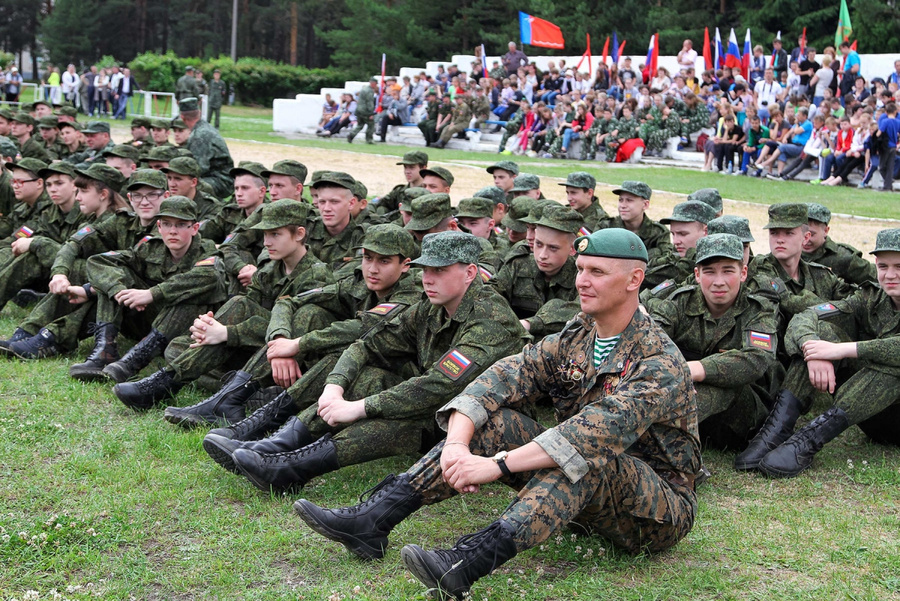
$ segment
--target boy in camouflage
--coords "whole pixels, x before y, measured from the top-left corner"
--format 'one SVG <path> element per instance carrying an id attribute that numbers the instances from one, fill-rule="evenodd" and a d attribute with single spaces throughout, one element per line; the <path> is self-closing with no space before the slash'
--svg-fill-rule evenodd
<path id="1" fill-rule="evenodd" d="M 830 229 L 831 211 L 826 207 L 817 203 L 807 203 L 808 210 L 810 238 L 803 244 L 802 259 L 807 262 L 820 264 L 830 268 L 833 273 L 847 282 L 858 285 L 876 281 L 877 277 L 875 266 L 872 262 L 863 258 L 861 252 L 850 245 L 836 242 L 829 237 Z"/>

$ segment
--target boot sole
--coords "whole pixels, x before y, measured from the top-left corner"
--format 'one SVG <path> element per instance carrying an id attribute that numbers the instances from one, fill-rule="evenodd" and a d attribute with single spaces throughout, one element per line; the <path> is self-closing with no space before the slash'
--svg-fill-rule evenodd
<path id="1" fill-rule="evenodd" d="M 313 530 L 324 537 L 339 543 L 343 545 L 351 554 L 363 560 L 378 560 L 384 557 L 384 547 L 374 547 L 357 538 L 333 529 L 321 522 L 313 515 L 307 512 L 302 500 L 294 503 L 293 507 L 295 511 L 304 522 Z"/>
<path id="2" fill-rule="evenodd" d="M 108 378 L 118 383 L 122 383 L 127 381 L 135 375 L 129 371 L 123 370 L 113 364 L 109 364 L 102 371 Z"/>
<path id="3" fill-rule="evenodd" d="M 179 412 L 171 411 L 168 407 L 164 412 L 164 419 L 168 422 L 186 429 L 213 426 L 225 426 L 232 425 L 224 418 L 216 418 L 214 421 L 204 417 L 200 417 L 193 414 L 183 414 Z"/>
<path id="4" fill-rule="evenodd" d="M 91 370 L 70 370 L 70 377 L 81 381 L 94 382 L 109 381 L 108 376 L 101 371 L 103 370 L 96 369 Z"/>
<path id="5" fill-rule="evenodd" d="M 767 466 L 762 460 L 756 468 L 764 475 L 771 478 L 790 478 L 798 476 L 810 466 L 802 468 L 800 471 L 794 472 L 787 472 L 770 467 L 772 466 Z"/>
<path id="6" fill-rule="evenodd" d="M 426 562 L 422 559 L 421 555 L 427 552 L 417 545 L 406 545 L 401 550 L 401 557 L 408 570 L 423 584 L 430 590 L 428 592 L 441 601 L 445 601 L 449 599 L 455 599 L 459 601 L 463 599 L 464 593 L 457 595 L 443 589 L 440 584 L 440 576 L 434 574 Z"/>
<path id="7" fill-rule="evenodd" d="M 228 471 L 239 475 L 243 475 L 234 462 L 231 452 L 227 449 L 223 447 L 214 439 L 207 437 L 201 442 L 204 449 L 213 461 Z"/>

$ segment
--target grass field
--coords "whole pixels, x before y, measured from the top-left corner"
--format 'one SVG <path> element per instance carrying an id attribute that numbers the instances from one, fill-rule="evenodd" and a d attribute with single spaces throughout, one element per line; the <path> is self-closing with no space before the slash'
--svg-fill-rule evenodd
<path id="1" fill-rule="evenodd" d="M 404 569 L 398 553 L 404 543 L 443 547 L 492 521 L 509 501 L 512 492 L 499 485 L 422 510 L 395 529 L 386 559 L 366 564 L 348 556 L 344 549 L 310 531 L 290 509 L 295 496 L 267 495 L 214 464 L 200 447 L 203 431 L 183 431 L 163 421 L 160 409 L 138 415 L 119 403 L 108 385 L 79 383 L 67 377 L 69 365 L 81 359 L 91 346 L 84 342 L 79 355 L 25 364 L 0 358 L 0 595 L 0 599 L 232 599 L 385 600 L 424 599 L 423 589 Z M 655 556 L 627 556 L 600 539 L 564 533 L 519 556 L 476 586 L 472 598 L 498 600 L 688 599 L 761 600 L 900 599 L 900 449 L 871 444 L 853 427 L 818 455 L 813 468 L 794 480 L 776 481 L 733 471 L 731 454 L 710 452 L 704 458 L 714 477 L 699 490 L 700 508 L 693 532 L 671 551 Z M 415 458 L 401 457 L 348 468 L 313 482 L 301 495 L 329 507 L 349 504 L 388 473 L 403 471 Z M 637 168 L 645 181 L 659 176 L 662 189 L 700 188 L 705 182 L 739 181 L 732 198 L 765 202 L 764 190 L 795 190 L 799 200 L 809 187 L 685 172 Z M 271 139 L 265 132 L 266 110 L 243 109 L 226 113 L 223 129 L 228 137 Z M 26 312 L 12 305 L 0 312 L 0 335 L 9 335 Z M 879 194 L 835 189 L 871 201 L 872 217 L 896 210 Z M 179 404 L 192 404 L 206 395 L 189 388 L 179 395 Z M 454 160 L 491 161 L 492 156 L 457 152 Z M 371 152 L 401 154 L 403 148 L 374 146 Z M 832 208 L 856 201 L 829 197 Z M 626 179 L 625 169 L 616 168 L 611 181 Z M 289 141 L 298 144 L 339 144 L 325 141 Z M 782 192 L 770 200 L 787 200 Z"/>

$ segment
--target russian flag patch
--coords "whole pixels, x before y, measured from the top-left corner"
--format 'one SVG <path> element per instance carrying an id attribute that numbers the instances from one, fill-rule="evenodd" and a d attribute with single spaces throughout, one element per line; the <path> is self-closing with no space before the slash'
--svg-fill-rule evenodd
<path id="1" fill-rule="evenodd" d="M 90 225 L 87 225 L 78 230 L 72 237 L 75 240 L 80 240 L 87 236 L 91 234 L 95 231 Z"/>
<path id="2" fill-rule="evenodd" d="M 488 282 L 489 281 L 493 278 L 493 274 L 492 274 L 487 270 L 482 267 L 479 266 L 479 272 L 484 282 Z"/>
<path id="3" fill-rule="evenodd" d="M 367 311 L 369 313 L 383 316 L 387 315 L 393 311 L 399 305 L 395 303 L 382 303 L 378 305 Z"/>
<path id="4" fill-rule="evenodd" d="M 235 233 L 231 233 L 227 235 L 223 241 L 223 244 L 230 242 L 234 237 L 235 235 Z"/>
<path id="5" fill-rule="evenodd" d="M 669 279 L 661 283 L 656 286 L 651 290 L 651 294 L 655 295 L 664 290 L 675 284 L 674 280 Z"/>
<path id="6" fill-rule="evenodd" d="M 216 257 L 209 257 L 201 260 L 195 263 L 195 267 L 210 266 L 215 266 L 217 259 Z"/>
<path id="7" fill-rule="evenodd" d="M 467 373 L 475 364 L 472 360 L 468 358 L 457 349 L 452 349 L 437 361 L 437 368 L 452 380 L 457 380 Z"/>
<path id="8" fill-rule="evenodd" d="M 20 239 L 25 238 L 29 238 L 33 235 L 34 231 L 30 228 L 26 226 L 22 226 L 20 229 L 15 232 L 14 237 Z"/>
<path id="9" fill-rule="evenodd" d="M 148 235 L 142 238 L 136 245 L 136 247 L 139 247 L 152 238 L 152 236 Z"/>
<path id="10" fill-rule="evenodd" d="M 749 331 L 749 342 L 751 346 L 765 350 L 773 350 L 773 339 L 771 334 L 753 331 Z"/>
<path id="11" fill-rule="evenodd" d="M 585 227 L 581 227 L 579 230 L 579 236 L 587 236 L 591 234 L 592 233 L 589 229 Z"/>
<path id="12" fill-rule="evenodd" d="M 839 309 L 832 303 L 824 303 L 813 307 L 814 312 L 820 317 L 829 316 L 838 313 Z"/>

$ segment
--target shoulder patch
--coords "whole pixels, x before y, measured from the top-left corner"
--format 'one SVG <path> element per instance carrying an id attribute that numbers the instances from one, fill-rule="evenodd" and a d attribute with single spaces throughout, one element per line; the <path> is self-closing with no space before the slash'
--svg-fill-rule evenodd
<path id="1" fill-rule="evenodd" d="M 144 236 L 141 240 L 139 240 L 135 247 L 138 248 L 148 241 L 153 238 L 153 236 L 147 235 L 148 236 Z"/>
<path id="2" fill-rule="evenodd" d="M 764 350 L 771 351 L 773 350 L 773 335 L 768 333 L 758 332 L 750 330 L 752 331 L 748 331 L 748 342 L 750 346 Z"/>
<path id="3" fill-rule="evenodd" d="M 88 224 L 77 231 L 72 237 L 75 240 L 80 240 L 96 232 L 93 227 Z"/>
<path id="4" fill-rule="evenodd" d="M 494 227 L 494 231 L 497 235 L 501 235 L 505 232 L 504 231 L 501 227 L 497 226 Z"/>
<path id="5" fill-rule="evenodd" d="M 776 294 L 780 294 L 786 290 L 785 286 L 783 282 L 780 278 L 774 278 L 770 280 L 769 286 Z"/>
<path id="6" fill-rule="evenodd" d="M 589 229 L 585 227 L 581 227 L 579 231 L 579 236 L 587 236 L 591 234 L 592 233 Z"/>
<path id="7" fill-rule="evenodd" d="M 813 307 L 814 312 L 820 317 L 824 317 L 832 315 L 838 313 L 839 309 L 832 303 L 822 303 L 824 304 L 817 305 Z"/>
<path id="8" fill-rule="evenodd" d="M 209 257 L 201 260 L 195 263 L 195 267 L 208 266 L 215 266 L 217 261 L 217 257 Z"/>
<path id="9" fill-rule="evenodd" d="M 107 256 L 116 256 L 120 254 L 118 251 L 108 251 L 103 253 L 102 254 L 102 255 Z"/>
<path id="10" fill-rule="evenodd" d="M 229 242 L 234 238 L 235 234 L 236 233 L 232 232 L 227 235 L 223 241 L 222 244 L 228 243 Z"/>
<path id="11" fill-rule="evenodd" d="M 33 235 L 34 231 L 30 228 L 26 226 L 23 226 L 14 233 L 14 237 L 20 239 L 25 238 L 29 238 Z"/>
<path id="12" fill-rule="evenodd" d="M 479 273 L 481 277 L 484 282 L 488 282 L 489 281 L 494 277 L 493 274 L 484 268 L 479 266 Z"/>
<path id="13" fill-rule="evenodd" d="M 368 310 L 367 313 L 376 315 L 385 316 L 389 315 L 397 309 L 400 305 L 396 303 L 382 303 Z"/>
<path id="14" fill-rule="evenodd" d="M 652 295 L 656 295 L 661 292 L 669 288 L 675 284 L 674 280 L 670 279 L 664 281 L 653 288 L 652 288 L 650 292 Z"/>
<path id="15" fill-rule="evenodd" d="M 439 359 L 436 365 L 438 369 L 454 381 L 458 380 L 476 365 L 473 361 L 454 348 L 449 351 Z"/>
<path id="16" fill-rule="evenodd" d="M 322 291 L 324 289 L 322 288 L 315 288 L 297 294 L 293 297 L 296 298 L 301 298 L 311 294 L 317 293 Z"/>

